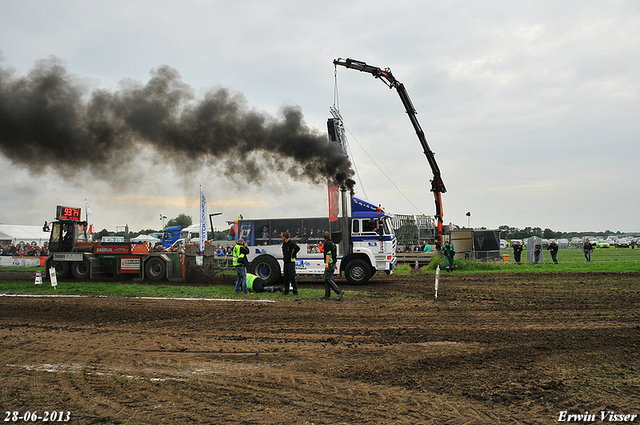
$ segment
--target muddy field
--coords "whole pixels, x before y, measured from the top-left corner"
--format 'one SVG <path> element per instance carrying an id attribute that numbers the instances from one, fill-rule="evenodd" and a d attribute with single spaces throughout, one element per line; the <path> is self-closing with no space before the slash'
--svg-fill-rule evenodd
<path id="1" fill-rule="evenodd" d="M 73 424 L 203 424 L 207 423 L 268 424 L 552 424 L 584 412 L 596 415 L 591 423 L 612 423 L 602 419 L 600 411 L 640 415 L 640 274 L 584 274 L 450 274 L 441 276 L 438 300 L 433 299 L 433 275 L 388 276 L 378 274 L 368 286 L 342 286 L 349 291 L 342 301 L 304 300 L 283 297 L 275 302 L 261 302 L 257 294 L 238 300 L 163 300 L 124 298 L 70 298 L 0 297 L 0 405 L 5 422 L 12 423 L 12 412 L 64 412 Z M 301 283 L 301 291 L 322 286 L 316 279 Z"/>

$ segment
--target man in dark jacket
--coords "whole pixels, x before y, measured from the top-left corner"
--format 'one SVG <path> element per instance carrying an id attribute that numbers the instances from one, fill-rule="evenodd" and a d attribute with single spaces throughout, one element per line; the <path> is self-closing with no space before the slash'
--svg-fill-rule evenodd
<path id="1" fill-rule="evenodd" d="M 535 246 L 534 247 L 534 263 L 539 263 L 541 262 L 542 246 L 540 242 L 537 242 Z"/>
<path id="2" fill-rule="evenodd" d="M 559 247 L 555 240 L 552 240 L 547 249 L 550 253 L 554 264 L 558 264 L 557 255 Z"/>
<path id="3" fill-rule="evenodd" d="M 523 246 L 519 241 L 515 241 L 512 245 L 514 254 L 514 259 L 517 264 L 521 264 L 521 255 L 523 250 Z"/>
<path id="4" fill-rule="evenodd" d="M 299 246 L 294 241 L 290 240 L 290 236 L 289 232 L 282 232 L 282 238 L 283 242 L 282 247 L 284 267 L 284 288 L 283 295 L 288 295 L 289 293 L 290 285 L 293 289 L 293 295 L 298 297 L 298 288 L 296 278 L 295 264 L 297 254 L 300 250 Z"/>
<path id="5" fill-rule="evenodd" d="M 338 301 L 342 299 L 344 291 L 339 289 L 336 283 L 332 279 L 333 273 L 335 272 L 337 259 L 337 253 L 335 244 L 330 238 L 331 236 L 329 232 L 324 232 L 324 238 L 323 253 L 325 260 L 325 270 L 324 274 L 325 290 L 325 295 L 320 299 L 329 300 L 331 297 L 331 289 L 338 295 Z"/>
<path id="6" fill-rule="evenodd" d="M 583 248 L 584 255 L 586 259 L 587 263 L 591 261 L 591 253 L 593 250 L 593 245 L 591 244 L 589 239 L 586 239 L 586 241 Z"/>

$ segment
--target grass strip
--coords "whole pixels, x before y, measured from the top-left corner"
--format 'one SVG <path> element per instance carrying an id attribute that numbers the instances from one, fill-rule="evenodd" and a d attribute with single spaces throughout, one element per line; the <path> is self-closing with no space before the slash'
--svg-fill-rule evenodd
<path id="1" fill-rule="evenodd" d="M 197 286 L 162 284 L 149 284 L 122 282 L 91 282 L 71 281 L 59 282 L 56 288 L 52 287 L 50 282 L 46 281 L 40 285 L 36 285 L 32 282 L 18 281 L 0 281 L 0 294 L 26 294 L 49 295 L 61 294 L 68 295 L 141 297 L 202 298 L 264 299 L 281 301 L 285 300 L 316 299 L 323 295 L 325 291 L 318 289 L 300 289 L 298 298 L 291 295 L 285 296 L 279 293 L 255 293 L 250 295 L 236 294 L 233 286 Z M 350 294 L 355 295 L 355 291 L 349 291 Z"/>

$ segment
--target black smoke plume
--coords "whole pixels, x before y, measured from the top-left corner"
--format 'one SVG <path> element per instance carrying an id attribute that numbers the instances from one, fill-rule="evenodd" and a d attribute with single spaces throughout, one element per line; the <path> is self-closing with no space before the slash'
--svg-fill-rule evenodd
<path id="1" fill-rule="evenodd" d="M 69 73 L 60 59 L 52 58 L 39 61 L 27 77 L 14 77 L 10 71 L 0 68 L 0 152 L 15 164 L 25 166 L 36 172 L 42 171 L 44 165 L 65 176 L 70 176 L 81 170 L 89 170 L 96 175 L 107 176 L 114 173 L 142 147 L 150 147 L 168 162 L 185 172 L 210 165 L 232 180 L 259 184 L 268 171 L 283 173 L 296 180 L 305 180 L 315 183 L 323 183 L 330 179 L 347 188 L 353 188 L 351 164 L 336 145 L 328 141 L 327 136 L 306 126 L 300 107 L 285 107 L 277 119 L 263 112 L 250 109 L 244 96 L 223 88 L 210 91 L 200 99 L 196 99 L 193 89 L 182 81 L 178 71 L 168 66 L 161 66 L 151 72 L 151 79 L 145 84 L 124 80 L 116 91 L 97 90 L 90 93 L 78 79 Z"/>

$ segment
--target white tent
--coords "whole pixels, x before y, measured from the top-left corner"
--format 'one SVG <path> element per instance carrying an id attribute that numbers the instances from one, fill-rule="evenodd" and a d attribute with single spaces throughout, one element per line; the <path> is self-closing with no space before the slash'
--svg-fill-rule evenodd
<path id="1" fill-rule="evenodd" d="M 136 242 L 150 242 L 153 244 L 160 242 L 160 239 L 148 235 L 144 235 L 143 234 L 131 239 L 131 241 Z"/>
<path id="2" fill-rule="evenodd" d="M 0 225 L 0 242 L 8 244 L 30 243 L 35 242 L 39 246 L 43 246 L 45 242 L 49 242 L 50 232 L 43 231 L 42 226 L 24 225 L 4 225 Z"/>

